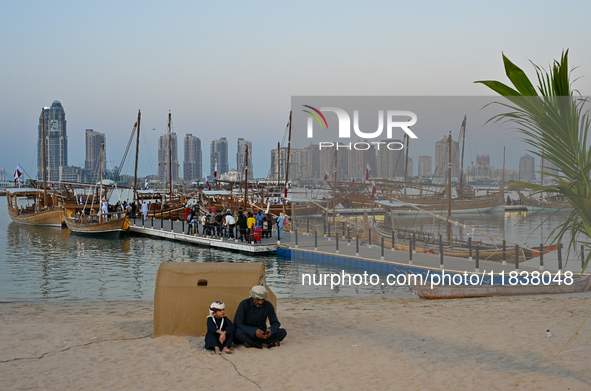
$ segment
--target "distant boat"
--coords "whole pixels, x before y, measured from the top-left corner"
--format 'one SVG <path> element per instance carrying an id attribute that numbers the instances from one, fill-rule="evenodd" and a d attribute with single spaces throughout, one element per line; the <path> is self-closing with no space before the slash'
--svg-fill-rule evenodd
<path id="1" fill-rule="evenodd" d="M 561 284 L 553 283 L 546 285 L 542 283 L 535 285 L 530 284 L 526 285 L 481 285 L 477 286 L 465 285 L 439 285 L 431 287 L 431 284 L 421 285 L 410 285 L 411 290 L 420 297 L 424 299 L 445 299 L 466 298 L 496 296 L 534 295 L 539 294 L 553 294 L 583 292 L 587 290 L 591 287 L 591 275 L 586 275 L 579 278 L 575 278 L 572 284 L 568 285 L 563 282 Z"/>
<path id="2" fill-rule="evenodd" d="M 557 197 L 549 196 L 545 199 L 535 199 L 531 197 L 526 196 L 518 190 L 518 194 L 521 202 L 525 205 L 534 209 L 574 209 L 569 202 L 562 200 Z"/>

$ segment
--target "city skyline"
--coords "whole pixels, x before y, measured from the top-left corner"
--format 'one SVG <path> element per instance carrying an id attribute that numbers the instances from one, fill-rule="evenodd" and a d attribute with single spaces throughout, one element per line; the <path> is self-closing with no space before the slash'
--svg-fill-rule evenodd
<path id="1" fill-rule="evenodd" d="M 52 179 L 50 174 L 47 179 L 77 182 L 86 181 L 95 176 L 98 170 L 101 148 L 106 139 L 105 134 L 91 129 L 85 129 L 86 145 L 86 157 L 84 167 L 72 166 L 55 166 L 59 162 L 67 162 L 67 148 L 66 117 L 63 105 L 56 99 L 50 107 L 45 107 L 43 111 L 46 122 L 54 130 L 46 134 L 48 149 L 51 145 L 54 151 L 47 156 L 49 172 L 54 171 L 59 177 Z M 404 178 L 405 149 L 390 151 L 385 148 L 377 149 L 372 145 L 367 151 L 346 150 L 339 151 L 337 159 L 338 180 L 363 179 L 366 168 L 370 166 L 370 178 Z M 305 148 L 292 148 L 290 158 L 291 178 L 320 179 L 328 172 L 330 177 L 334 169 L 334 153 L 332 149 L 316 150 L 319 145 L 311 144 Z M 172 132 L 172 176 L 174 181 L 190 181 L 201 179 L 202 159 L 201 140 L 191 134 L 186 134 L 183 140 L 183 176 L 179 175 L 180 168 L 178 152 L 178 141 L 176 132 Z M 446 177 L 448 144 L 446 136 L 434 144 L 435 167 L 431 166 L 432 157 L 428 155 L 419 156 L 419 170 L 415 176 L 412 157 L 408 158 L 407 177 L 427 177 L 420 172 L 432 172 L 433 177 Z M 464 167 L 466 174 L 474 179 L 494 180 L 500 178 L 499 170 L 490 164 L 490 155 L 476 155 L 476 163 L 467 161 Z M 228 160 L 228 140 L 223 137 L 210 142 L 210 169 L 212 177 L 216 161 L 218 163 L 218 176 L 230 171 Z M 507 168 L 507 172 L 516 173 L 516 180 L 532 181 L 536 180 L 535 171 L 541 169 L 535 165 L 535 159 L 527 153 L 520 157 L 518 171 Z M 168 182 L 168 136 L 164 134 L 158 138 L 158 179 L 164 183 Z M 285 178 L 287 147 L 280 147 L 281 152 L 279 161 L 276 153 L 277 149 L 271 149 L 271 161 L 267 179 Z M 237 138 L 236 169 L 240 177 L 247 145 L 249 149 L 249 179 L 253 179 L 252 154 L 252 142 L 243 138 Z M 453 160 L 452 177 L 457 178 L 459 174 L 459 159 L 460 151 L 459 142 L 452 140 Z M 392 143 L 403 145 L 405 140 L 385 139 L 380 142 L 386 144 Z M 59 155 L 53 161 L 55 167 L 51 167 L 51 155 Z M 38 138 L 38 154 L 41 153 L 41 140 Z M 43 123 L 41 115 L 39 121 L 39 132 Z M 277 172 L 277 167 L 281 167 L 281 172 Z M 102 170 L 106 170 L 105 161 Z M 119 175 L 123 174 L 119 168 Z"/>
<path id="2" fill-rule="evenodd" d="M 251 141 L 257 153 L 253 155 L 254 177 L 266 177 L 269 169 L 269 151 L 283 140 L 292 95 L 386 96 L 492 95 L 488 89 L 473 82 L 484 79 L 507 81 L 502 62 L 502 52 L 531 76 L 535 72 L 528 60 L 545 67 L 565 49 L 570 48 L 570 64 L 580 67 L 574 71 L 575 87 L 584 94 L 591 92 L 591 54 L 584 34 L 590 3 L 575 2 L 578 12 L 571 13 L 568 6 L 549 9 L 531 1 L 510 3 L 511 12 L 500 2 L 486 9 L 453 2 L 399 5 L 386 2 L 341 2 L 337 10 L 329 3 L 274 4 L 271 8 L 262 4 L 205 4 L 180 1 L 167 8 L 148 0 L 139 8 L 132 4 L 80 3 L 73 7 L 68 1 L 51 6 L 40 2 L 10 2 L 2 4 L 0 36 L 4 54 L 0 69 L 3 87 L 0 102 L 0 165 L 10 173 L 19 162 L 31 176 L 36 176 L 35 123 L 41 108 L 58 99 L 68 110 L 68 165 L 84 166 L 85 128 L 104 133 L 109 140 L 107 164 L 114 168 L 122 157 L 139 108 L 142 114 L 139 174 L 155 174 L 158 137 L 166 131 L 168 111 L 174 116 L 173 130 L 181 137 L 189 132 L 202 140 L 204 162 L 208 162 L 210 141 L 223 136 L 231 140 L 229 154 L 235 156 L 235 140 L 241 137 Z M 516 168 L 527 147 L 514 132 L 497 136 L 490 125 L 472 128 L 477 148 L 472 155 L 490 154 L 492 166 L 501 166 L 503 146 L 507 146 L 507 167 Z M 416 164 L 419 156 L 432 154 L 431 142 L 459 129 L 462 117 L 457 117 L 455 123 L 419 135 L 426 144 L 412 145 L 409 154 Z M 551 22 L 566 17 L 572 25 L 583 26 L 582 34 L 572 34 L 564 28 L 541 38 L 537 25 Z M 417 31 L 403 40 L 391 27 L 391 17 L 403 12 L 410 17 L 397 21 L 395 31 Z M 41 38 L 48 33 L 59 38 L 59 46 Z M 497 20 L 504 20 L 512 28 L 499 28 Z M 317 11 L 312 15 L 305 10 L 309 6 Z M 208 40 L 194 39 L 206 35 Z"/>

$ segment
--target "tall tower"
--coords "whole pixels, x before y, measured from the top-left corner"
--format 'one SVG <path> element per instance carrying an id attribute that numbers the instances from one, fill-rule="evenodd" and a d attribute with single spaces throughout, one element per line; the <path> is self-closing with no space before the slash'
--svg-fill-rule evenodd
<path id="1" fill-rule="evenodd" d="M 165 184 L 169 182 L 169 162 L 168 155 L 169 151 L 168 146 L 168 134 L 160 136 L 158 144 L 158 175 L 160 180 Z M 172 178 L 173 182 L 178 180 L 178 150 L 177 137 L 176 133 L 171 133 Z"/>
<path id="2" fill-rule="evenodd" d="M 43 154 L 42 150 L 43 128 L 42 130 L 43 116 L 45 119 L 45 135 L 46 155 L 47 179 L 51 181 L 60 181 L 59 177 L 60 167 L 64 167 L 68 165 L 67 145 L 67 137 L 65 112 L 60 102 L 56 100 L 52 103 L 51 107 L 45 107 L 39 118 L 38 131 L 37 154 L 37 179 L 43 180 Z"/>
<path id="3" fill-rule="evenodd" d="M 519 181 L 532 181 L 536 179 L 535 172 L 535 158 L 527 153 L 520 158 L 519 167 Z"/>
<path id="4" fill-rule="evenodd" d="M 418 162 L 418 176 L 423 178 L 432 176 L 432 160 L 431 156 L 420 156 Z"/>
<path id="5" fill-rule="evenodd" d="M 99 164 L 100 161 L 102 144 L 105 143 L 105 149 L 106 147 L 106 139 L 105 134 L 98 132 L 94 132 L 93 129 L 86 129 L 86 149 L 85 170 L 92 170 L 93 175 L 99 173 L 100 169 Z M 106 168 L 106 163 L 103 158 L 102 167 L 103 173 Z"/>
<path id="6" fill-rule="evenodd" d="M 183 179 L 188 182 L 202 178 L 202 155 L 201 142 L 199 138 L 194 136 L 191 134 L 186 134 L 184 141 L 184 151 L 183 174 Z"/>
<path id="7" fill-rule="evenodd" d="M 215 167 L 216 162 L 218 166 L 218 170 L 217 172 L 218 176 L 225 173 L 229 171 L 228 164 L 228 143 L 225 137 L 211 141 L 210 154 L 210 173 L 213 178 Z"/>
<path id="8" fill-rule="evenodd" d="M 245 140 L 242 138 L 238 138 L 237 145 L 236 163 L 238 175 L 242 178 L 244 167 L 246 148 L 248 145 L 248 178 L 249 180 L 253 178 L 253 170 L 252 155 L 253 157 L 252 143 L 251 141 Z"/>
<path id="9" fill-rule="evenodd" d="M 446 178 L 448 174 L 448 166 L 449 160 L 448 153 L 449 149 L 448 142 L 448 136 L 444 136 L 442 140 L 436 142 L 435 147 L 435 171 L 434 176 Z M 459 142 L 452 140 L 452 177 L 459 177 Z"/>

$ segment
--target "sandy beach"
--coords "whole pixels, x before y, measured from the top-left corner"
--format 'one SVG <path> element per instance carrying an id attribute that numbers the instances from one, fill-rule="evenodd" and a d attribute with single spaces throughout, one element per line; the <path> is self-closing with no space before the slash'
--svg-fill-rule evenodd
<path id="1" fill-rule="evenodd" d="M 278 317 L 289 334 L 280 347 L 260 350 L 235 347 L 232 355 L 214 356 L 203 349 L 203 339 L 199 337 L 167 337 L 152 338 L 153 302 L 71 302 L 26 304 L 0 303 L 0 389 L 5 390 L 178 390 L 195 389 L 228 390 L 371 389 L 486 390 L 587 390 L 591 389 L 589 366 L 591 348 L 591 291 L 581 294 L 547 296 L 503 297 L 441 301 L 425 301 L 413 298 L 344 298 L 278 299 Z M 546 338 L 546 329 L 552 330 L 553 338 Z"/>

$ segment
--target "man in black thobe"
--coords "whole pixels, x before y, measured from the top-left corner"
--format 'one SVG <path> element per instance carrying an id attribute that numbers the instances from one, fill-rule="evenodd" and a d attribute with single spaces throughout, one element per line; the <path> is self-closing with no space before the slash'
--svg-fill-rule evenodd
<path id="1" fill-rule="evenodd" d="M 270 302 L 266 300 L 268 293 L 263 286 L 254 286 L 250 293 L 250 298 L 243 300 L 239 305 L 234 318 L 235 331 L 234 338 L 234 343 L 239 344 L 243 344 L 246 348 L 255 347 L 261 349 L 265 343 L 269 348 L 280 346 L 280 342 L 287 336 L 286 330 L 280 328 L 280 323 L 277 318 L 274 307 Z M 271 326 L 267 328 L 267 318 Z"/>

